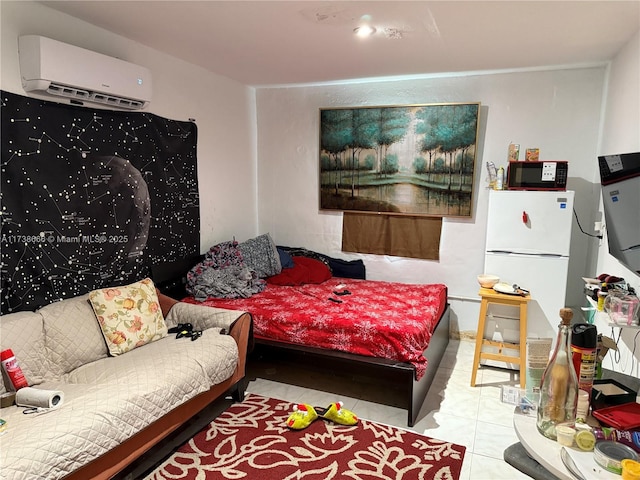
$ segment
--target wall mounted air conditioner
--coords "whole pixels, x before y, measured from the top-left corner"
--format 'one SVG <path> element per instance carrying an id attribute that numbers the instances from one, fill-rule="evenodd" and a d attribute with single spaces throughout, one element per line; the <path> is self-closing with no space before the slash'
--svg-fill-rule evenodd
<path id="1" fill-rule="evenodd" d="M 152 87 L 150 71 L 144 67 L 38 35 L 25 35 L 18 38 L 20 71 L 23 88 L 29 92 L 69 98 L 74 105 L 90 102 L 106 105 L 115 108 L 134 110 L 145 108 L 150 103 Z"/>

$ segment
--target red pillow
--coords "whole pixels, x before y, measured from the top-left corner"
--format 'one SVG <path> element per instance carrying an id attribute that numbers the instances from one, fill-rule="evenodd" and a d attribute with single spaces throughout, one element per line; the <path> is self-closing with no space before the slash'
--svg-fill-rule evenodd
<path id="1" fill-rule="evenodd" d="M 324 282 L 332 277 L 331 271 L 327 265 L 318 260 L 307 257 L 297 256 L 293 256 L 294 267 L 285 269 L 279 274 L 266 278 L 267 283 L 282 286 L 288 286 L 308 284 L 318 284 Z"/>

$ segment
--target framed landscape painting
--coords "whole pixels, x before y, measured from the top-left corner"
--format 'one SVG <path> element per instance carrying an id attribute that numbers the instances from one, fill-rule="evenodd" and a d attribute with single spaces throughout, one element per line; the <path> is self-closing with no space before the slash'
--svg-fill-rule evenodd
<path id="1" fill-rule="evenodd" d="M 406 215 L 471 217 L 479 118 L 480 102 L 471 103 L 431 104 L 396 106 L 320 109 L 320 209 Z"/>

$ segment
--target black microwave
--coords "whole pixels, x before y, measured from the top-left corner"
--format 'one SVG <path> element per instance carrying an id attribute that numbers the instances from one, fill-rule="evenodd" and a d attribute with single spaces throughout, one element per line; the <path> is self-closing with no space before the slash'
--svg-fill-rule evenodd
<path id="1" fill-rule="evenodd" d="M 536 190 L 559 191 L 565 191 L 567 187 L 568 171 L 568 161 L 514 161 L 509 163 L 507 174 L 507 188 L 510 190 Z"/>

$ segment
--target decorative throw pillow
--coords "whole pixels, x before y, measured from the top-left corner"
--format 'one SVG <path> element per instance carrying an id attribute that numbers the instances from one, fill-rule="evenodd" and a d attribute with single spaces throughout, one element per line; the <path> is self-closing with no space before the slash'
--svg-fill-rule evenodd
<path id="1" fill-rule="evenodd" d="M 259 279 L 274 275 L 279 274 L 282 269 L 280 258 L 276 245 L 268 233 L 267 233 L 238 244 L 238 247 L 241 252 L 246 265 L 251 270 L 255 271 Z"/>
<path id="2" fill-rule="evenodd" d="M 285 250 L 281 248 L 277 247 L 277 249 L 280 259 L 282 269 L 293 268 L 294 264 L 292 256 Z"/>
<path id="3" fill-rule="evenodd" d="M 306 257 L 293 256 L 294 268 L 286 269 L 279 274 L 266 279 L 267 283 L 282 286 L 289 286 L 309 284 L 319 284 L 331 278 L 332 276 L 331 270 L 322 262 L 318 260 Z"/>
<path id="4" fill-rule="evenodd" d="M 127 286 L 113 287 L 96 290 L 89 294 L 89 299 L 98 321 L 109 350 L 110 355 L 115 356 L 125 353 L 135 348 L 160 339 L 167 335 L 167 327 L 164 320 L 154 285 L 151 279 L 147 278 Z"/>
<path id="5" fill-rule="evenodd" d="M 349 261 L 341 259 L 325 256 L 325 260 L 327 261 L 328 265 L 331 270 L 334 277 L 350 278 L 357 279 L 366 279 L 366 269 L 363 260 L 359 259 Z"/>

